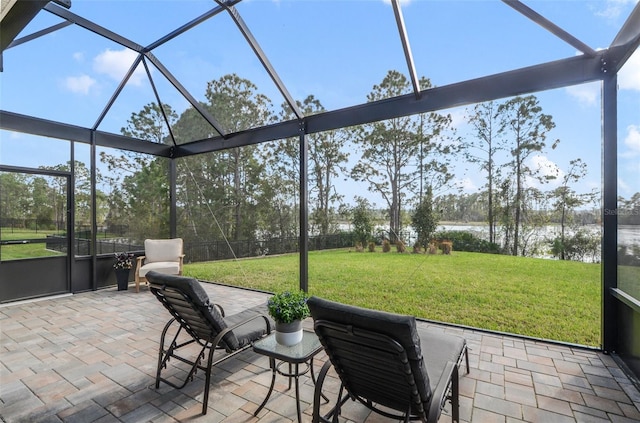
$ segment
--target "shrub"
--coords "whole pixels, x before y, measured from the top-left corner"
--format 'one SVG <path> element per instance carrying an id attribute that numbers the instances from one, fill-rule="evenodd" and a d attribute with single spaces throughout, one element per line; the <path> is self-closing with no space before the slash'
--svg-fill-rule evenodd
<path id="1" fill-rule="evenodd" d="M 577 232 L 571 235 L 565 236 L 564 243 L 562 243 L 559 237 L 551 241 L 551 251 L 554 256 L 561 257 L 563 252 L 565 260 L 582 261 L 588 258 L 596 262 L 600 252 L 600 238 L 592 235 L 584 230 L 578 230 Z"/>
<path id="2" fill-rule="evenodd" d="M 390 251 L 391 250 L 391 246 L 389 240 L 385 239 L 384 239 L 382 243 L 382 251 L 385 252 L 385 253 Z"/>
<path id="3" fill-rule="evenodd" d="M 414 254 L 418 254 L 422 252 L 422 248 L 419 242 L 417 241 L 416 241 L 413 246 L 413 252 Z"/>
<path id="4" fill-rule="evenodd" d="M 498 254 L 501 252 L 500 247 L 496 244 L 482 239 L 470 232 L 464 231 L 439 231 L 434 234 L 434 237 L 438 239 L 445 239 L 452 242 L 457 251 L 476 252 Z"/>
<path id="5" fill-rule="evenodd" d="M 374 241 L 370 241 L 368 244 L 368 251 L 371 252 L 375 252 L 376 246 L 376 245 Z"/>
<path id="6" fill-rule="evenodd" d="M 403 241 L 398 239 L 396 242 L 396 249 L 398 253 L 403 253 L 406 251 L 406 247 Z"/>
<path id="7" fill-rule="evenodd" d="M 353 218 L 351 222 L 353 226 L 353 231 L 356 241 L 361 243 L 363 245 L 367 243 L 371 237 L 373 227 L 371 220 L 368 202 L 364 200 L 359 201 L 357 206 L 352 209 Z"/>
<path id="8" fill-rule="evenodd" d="M 356 252 L 363 252 L 364 250 L 364 248 L 361 242 L 358 242 L 355 244 L 355 248 Z"/>

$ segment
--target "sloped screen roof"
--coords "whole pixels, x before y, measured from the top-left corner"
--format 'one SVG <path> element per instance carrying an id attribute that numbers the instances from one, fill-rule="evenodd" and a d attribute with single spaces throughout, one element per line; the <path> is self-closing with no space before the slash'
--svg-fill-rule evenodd
<path id="1" fill-rule="evenodd" d="M 490 1 L 243 1 L 136 1 L 118 2 L 75 0 L 71 5 L 41 2 L 42 8 L 2 51 L 2 125 L 9 129 L 55 134 L 87 143 L 93 130 L 98 144 L 169 156 L 187 155 L 357 124 L 602 79 L 605 72 L 616 72 L 638 46 L 640 29 L 639 5 L 608 2 Z M 234 76 L 234 84 L 259 100 L 268 114 L 249 111 L 243 119 L 229 119 L 208 95 L 208 86 Z M 411 78 L 414 92 L 369 102 L 368 93 L 393 69 Z M 153 104 L 166 105 L 156 113 L 169 136 L 129 133 L 125 127 L 134 114 Z M 297 103 L 312 95 L 321 102 L 323 110 L 312 116 L 304 116 Z M 25 2 L 3 2 L 3 30 L 16 15 L 4 12 Z M 194 131 L 172 127 L 184 116 Z M 429 78 L 431 87 L 420 86 L 421 77 Z M 63 124 L 54 131 L 49 121 Z M 35 125 L 29 116 L 45 120 Z"/>

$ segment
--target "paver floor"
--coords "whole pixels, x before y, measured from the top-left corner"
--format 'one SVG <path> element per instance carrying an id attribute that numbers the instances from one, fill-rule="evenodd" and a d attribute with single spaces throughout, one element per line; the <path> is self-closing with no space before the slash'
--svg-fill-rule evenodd
<path id="1" fill-rule="evenodd" d="M 128 291 L 118 291 L 114 288 L 0 307 L 0 417 L 3 422 L 132 422 L 296 422 L 295 396 L 284 377 L 277 377 L 274 395 L 256 418 L 253 413 L 266 395 L 271 380 L 268 359 L 248 350 L 215 367 L 207 415 L 201 415 L 204 379 L 201 371 L 182 391 L 163 384 L 158 390 L 154 385 L 160 331 L 171 316 L 145 287 L 137 295 L 131 285 Z M 461 421 L 474 423 L 495 422 L 606 422 L 621 423 L 640 422 L 640 394 L 612 357 L 596 351 L 422 322 L 430 330 L 447 332 L 464 336 L 470 347 L 471 373 L 461 372 Z M 265 301 L 268 294 L 205 283 L 205 288 L 214 302 L 221 303 L 228 315 Z M 388 421 L 349 401 L 343 411 L 346 421 L 370 423 Z M 313 384 L 307 374 L 301 378 L 301 402 L 304 422 L 311 421 Z M 314 360 L 318 370 L 327 357 L 321 352 Z M 335 391 L 338 381 L 334 379 L 324 383 Z M 451 422 L 448 408 L 439 422 Z M 172 362 L 170 371 L 181 372 Z"/>

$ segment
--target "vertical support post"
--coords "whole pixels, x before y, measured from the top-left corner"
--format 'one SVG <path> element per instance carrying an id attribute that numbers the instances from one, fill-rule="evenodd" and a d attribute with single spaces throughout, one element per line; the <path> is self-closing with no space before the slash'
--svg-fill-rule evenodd
<path id="1" fill-rule="evenodd" d="M 305 123 L 301 120 L 299 129 L 300 135 L 299 145 L 300 155 L 300 176 L 299 199 L 300 203 L 299 207 L 300 219 L 299 238 L 300 260 L 299 271 L 300 289 L 307 293 L 308 291 L 308 228 L 308 173 L 307 169 L 308 157 L 308 141 L 305 132 Z"/>
<path id="2" fill-rule="evenodd" d="M 177 178 L 177 170 L 176 159 L 172 156 L 169 160 L 169 173 L 170 195 L 169 201 L 170 201 L 169 209 L 170 215 L 169 217 L 170 221 L 170 238 L 175 238 L 177 235 L 177 208 L 176 204 L 177 186 L 176 180 Z"/>
<path id="3" fill-rule="evenodd" d="M 605 73 L 602 86 L 602 136 L 603 140 L 602 161 L 603 173 L 602 200 L 603 204 L 602 215 L 603 234 L 601 247 L 602 258 L 602 347 L 605 352 L 615 352 L 617 335 L 616 330 L 616 301 L 610 290 L 617 287 L 617 135 L 617 75 Z"/>
<path id="4" fill-rule="evenodd" d="M 90 171 L 91 197 L 91 237 L 90 250 L 89 252 L 91 256 L 91 286 L 93 291 L 97 290 L 97 207 L 97 161 L 96 134 L 94 129 L 91 132 L 90 157 L 91 167 Z"/>
<path id="5" fill-rule="evenodd" d="M 66 178 L 67 194 L 66 212 L 67 228 L 66 226 L 67 234 L 67 280 L 69 292 L 75 293 L 73 279 L 73 273 L 75 258 L 75 248 L 76 244 L 75 235 L 75 206 L 76 202 L 75 197 L 75 183 L 76 179 L 75 154 L 75 143 L 72 139 L 70 143 L 70 167 L 69 171 L 70 175 Z"/>

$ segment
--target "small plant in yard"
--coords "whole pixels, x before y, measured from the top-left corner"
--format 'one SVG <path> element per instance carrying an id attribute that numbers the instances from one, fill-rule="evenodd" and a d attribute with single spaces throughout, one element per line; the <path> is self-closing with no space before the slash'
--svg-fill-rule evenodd
<path id="1" fill-rule="evenodd" d="M 382 251 L 384 252 L 388 252 L 391 250 L 391 246 L 389 240 L 385 239 L 382 243 Z"/>
<path id="2" fill-rule="evenodd" d="M 283 323 L 290 323 L 296 320 L 302 320 L 311 315 L 307 303 L 308 296 L 305 292 L 300 290 L 301 291 L 286 291 L 273 295 L 268 301 L 268 308 L 269 314 L 273 317 L 276 322 Z"/>
<path id="3" fill-rule="evenodd" d="M 396 249 L 398 253 L 403 253 L 407 250 L 406 249 L 404 242 L 402 240 L 398 239 L 396 242 Z"/>
<path id="4" fill-rule="evenodd" d="M 131 269 L 133 264 L 132 260 L 134 256 L 134 253 L 121 252 L 119 253 L 115 253 L 116 262 L 113 264 L 114 269 Z"/>
<path id="5" fill-rule="evenodd" d="M 376 246 L 376 245 L 374 241 L 370 241 L 368 244 L 368 251 L 371 252 L 375 252 Z"/>

